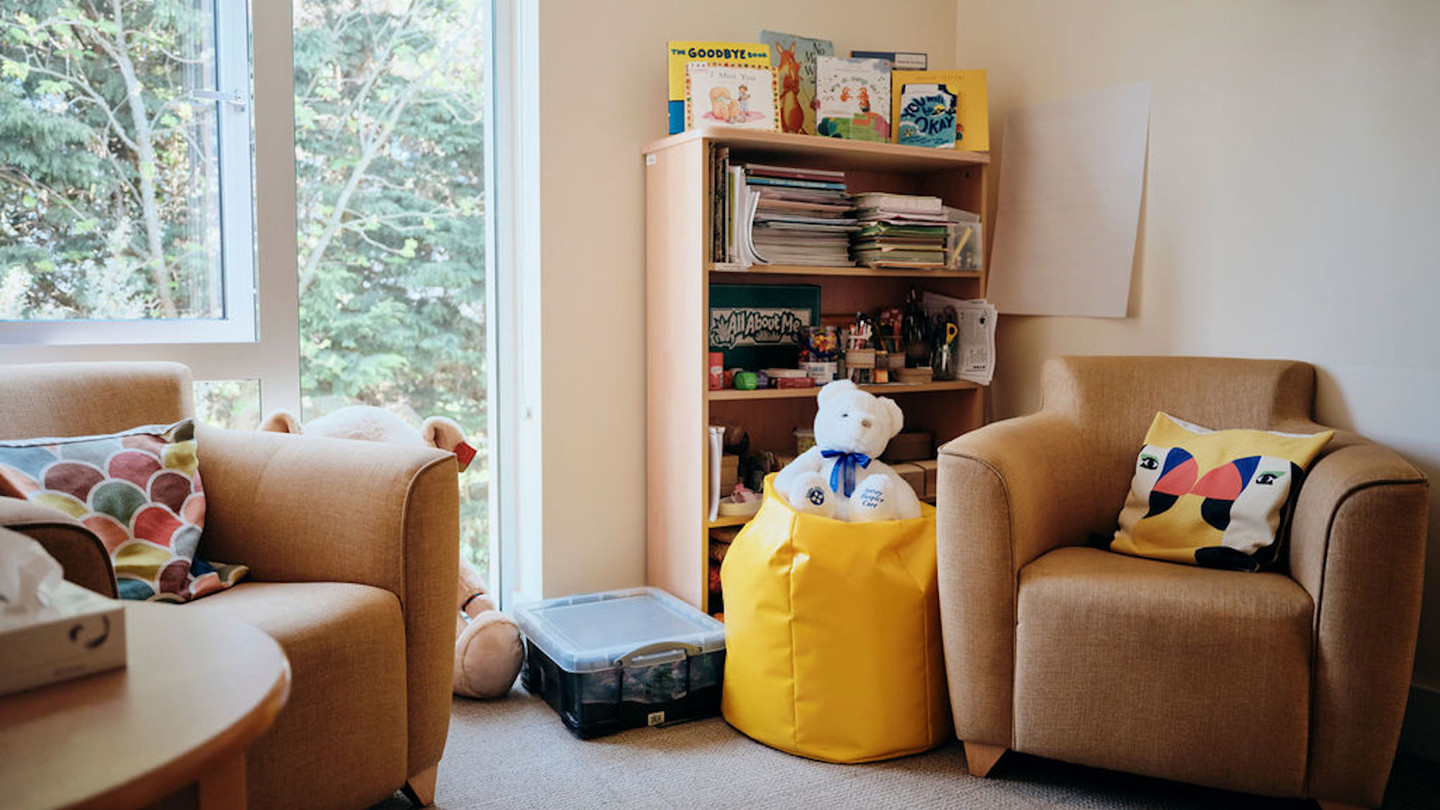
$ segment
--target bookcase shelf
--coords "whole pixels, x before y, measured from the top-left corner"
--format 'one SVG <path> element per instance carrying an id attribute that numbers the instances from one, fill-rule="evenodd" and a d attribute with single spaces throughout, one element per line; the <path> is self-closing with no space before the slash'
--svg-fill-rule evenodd
<path id="1" fill-rule="evenodd" d="M 745 425 L 752 449 L 793 453 L 795 429 L 813 424 L 818 389 L 708 390 L 708 316 L 711 284 L 811 284 L 819 287 L 822 316 L 831 319 L 901 304 L 911 286 L 967 300 L 985 296 L 985 272 L 772 265 L 756 265 L 744 270 L 717 269 L 711 261 L 711 147 L 727 147 L 732 163 L 759 163 L 843 171 L 849 192 L 875 191 L 941 197 L 947 205 L 979 213 L 982 223 L 990 221 L 986 187 L 988 154 L 710 126 L 670 136 L 645 148 L 647 244 L 647 580 L 708 612 L 709 530 L 748 523 L 749 517 L 709 520 L 708 427 L 713 421 Z M 865 386 L 867 390 L 896 399 L 904 411 L 907 428 L 933 431 L 937 442 L 947 441 L 984 423 L 984 387 L 963 380 Z"/>
<path id="2" fill-rule="evenodd" d="M 721 516 L 712 521 L 707 521 L 707 528 L 717 528 L 737 526 L 741 526 L 749 522 L 755 515 L 730 516 Z"/>
<path id="3" fill-rule="evenodd" d="M 966 381 L 936 381 L 927 383 L 896 383 L 861 385 L 862 389 L 880 396 L 892 396 L 906 394 L 947 391 L 958 391 L 981 388 L 978 384 Z M 742 401 L 751 400 L 782 399 L 816 397 L 819 387 L 805 388 L 746 390 L 730 389 L 708 390 L 708 400 L 713 401 L 736 400 Z"/>
<path id="4" fill-rule="evenodd" d="M 790 165 L 802 165 L 811 160 L 825 161 L 816 167 L 834 169 L 891 172 L 923 172 L 957 166 L 981 166 L 990 164 L 990 154 L 952 149 L 937 149 L 807 135 L 782 133 L 721 126 L 712 126 L 691 130 L 662 139 L 647 147 L 645 155 L 654 154 L 688 144 L 707 142 L 723 143 L 732 149 L 752 154 L 754 162 L 770 162 L 766 155 L 780 156 Z"/>
<path id="5" fill-rule="evenodd" d="M 893 269 L 862 266 L 757 265 L 741 270 L 729 270 L 712 266 L 708 270 L 717 278 L 739 280 L 745 277 L 769 275 L 808 276 L 837 276 L 918 279 L 979 279 L 983 275 L 978 271 L 956 271 L 925 269 Z"/>

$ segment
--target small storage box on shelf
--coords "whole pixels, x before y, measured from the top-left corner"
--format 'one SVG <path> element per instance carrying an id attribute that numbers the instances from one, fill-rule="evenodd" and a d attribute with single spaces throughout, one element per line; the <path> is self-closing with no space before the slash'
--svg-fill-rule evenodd
<path id="1" fill-rule="evenodd" d="M 718 714 L 725 656 L 725 632 L 722 624 L 657 588 L 634 588 L 553 599 L 518 607 L 514 614 L 526 638 L 526 657 L 521 681 L 528 691 L 546 700 L 559 714 L 566 727 L 583 740 L 627 729 L 691 719 Z"/>
<path id="2" fill-rule="evenodd" d="M 710 149 L 724 145 L 732 162 L 844 170 L 849 192 L 878 191 L 941 197 L 947 205 L 979 213 L 985 223 L 990 219 L 986 193 L 987 154 L 717 127 L 689 131 L 660 140 L 645 149 L 647 193 L 647 490 L 649 582 L 704 610 L 709 610 L 708 529 L 730 521 L 708 521 L 707 430 L 712 421 L 744 424 L 753 449 L 782 451 L 794 446 L 793 430 L 813 424 L 816 389 L 709 390 L 707 322 L 710 284 L 815 284 L 821 288 L 821 308 L 825 314 L 848 314 L 901 304 L 911 286 L 958 298 L 984 297 L 985 272 L 759 265 L 744 271 L 716 270 L 711 262 Z M 922 383 L 864 386 L 870 392 L 894 398 L 905 412 L 907 428 L 932 431 L 938 445 L 983 424 L 983 387 L 966 381 L 936 380 Z"/>

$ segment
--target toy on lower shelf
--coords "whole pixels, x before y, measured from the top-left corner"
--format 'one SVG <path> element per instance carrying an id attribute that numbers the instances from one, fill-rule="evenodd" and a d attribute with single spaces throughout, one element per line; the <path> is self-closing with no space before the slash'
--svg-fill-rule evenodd
<path id="1" fill-rule="evenodd" d="M 738 517 L 754 515 L 758 510 L 761 502 L 760 495 L 749 489 L 742 483 L 737 483 L 733 488 L 732 493 L 720 501 L 718 512 L 721 517 Z"/>

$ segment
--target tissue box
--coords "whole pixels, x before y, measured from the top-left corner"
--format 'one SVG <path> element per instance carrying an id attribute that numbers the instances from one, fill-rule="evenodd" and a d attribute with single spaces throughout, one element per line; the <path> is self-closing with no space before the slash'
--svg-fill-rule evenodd
<path id="1" fill-rule="evenodd" d="M 124 614 L 121 602 L 107 598 L 63 580 L 53 589 L 53 612 L 34 619 L 0 615 L 0 647 L 6 651 L 0 658 L 0 695 L 125 666 L 126 662 L 126 644 Z"/>

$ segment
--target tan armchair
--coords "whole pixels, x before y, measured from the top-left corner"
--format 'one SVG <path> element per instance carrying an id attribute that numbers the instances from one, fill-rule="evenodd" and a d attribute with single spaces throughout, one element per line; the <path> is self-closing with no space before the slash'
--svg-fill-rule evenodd
<path id="1" fill-rule="evenodd" d="M 292 667 L 291 695 L 276 724 L 247 751 L 247 787 L 250 807 L 358 808 L 381 801 L 403 787 L 416 803 L 429 804 L 448 729 L 454 635 L 454 591 L 458 562 L 458 473 L 454 456 L 430 449 L 202 427 L 197 434 L 201 474 L 207 497 L 207 514 L 200 551 L 205 558 L 248 565 L 251 573 L 234 588 L 173 609 L 220 612 L 259 627 L 280 642 Z M 189 370 L 175 364 L 108 364 L 0 366 L 0 438 L 102 434 L 142 425 L 173 422 L 193 413 Z M 37 537 L 65 564 L 67 578 L 113 594 L 114 577 L 99 541 L 68 517 L 11 499 L 0 499 L 0 524 Z"/>
<path id="2" fill-rule="evenodd" d="M 1086 546 L 1088 537 L 1113 533 L 1145 430 L 1158 409 L 1211 428 L 1257 427 L 1312 433 L 1314 370 L 1304 363 L 1234 359 L 1064 357 L 1045 364 L 1041 412 L 987 426 L 946 444 L 940 452 L 938 515 L 939 580 L 944 644 L 955 725 L 972 772 L 983 776 L 1006 749 L 1072 762 L 1252 793 L 1318 798 L 1327 806 L 1379 805 L 1392 764 L 1407 696 L 1419 620 L 1427 503 L 1427 480 L 1398 454 L 1341 431 L 1313 465 L 1301 491 L 1280 570 L 1255 574 L 1214 570 L 1130 557 Z"/>

